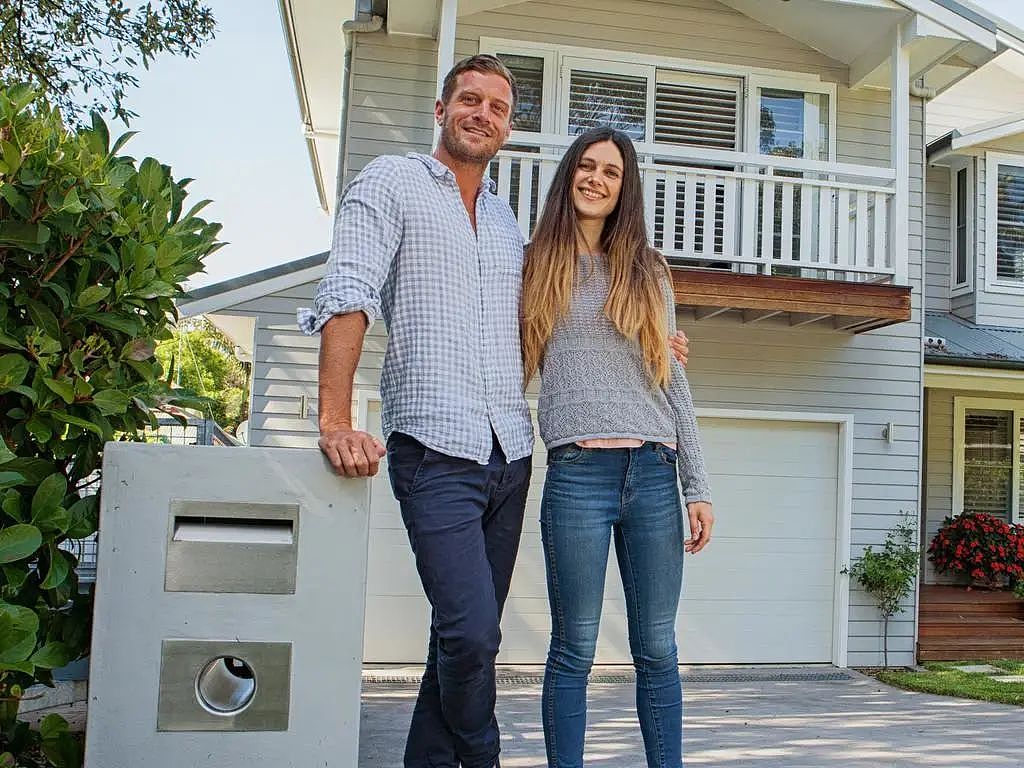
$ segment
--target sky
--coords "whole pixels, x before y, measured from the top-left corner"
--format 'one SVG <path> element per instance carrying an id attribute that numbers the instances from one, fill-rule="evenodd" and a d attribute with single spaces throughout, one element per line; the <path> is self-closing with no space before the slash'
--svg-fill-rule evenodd
<path id="1" fill-rule="evenodd" d="M 223 223 L 222 239 L 230 243 L 208 259 L 205 272 L 190 281 L 192 288 L 238 276 L 324 251 L 330 246 L 330 220 L 319 206 L 301 124 L 276 0 L 206 0 L 217 20 L 216 38 L 201 49 L 196 59 L 163 56 L 139 76 L 140 88 L 129 94 L 128 106 L 139 114 L 129 128 L 140 132 L 123 150 L 140 159 L 148 154 L 171 166 L 175 177 L 192 177 L 190 202 L 209 197 L 214 201 L 203 213 L 209 220 Z M 979 5 L 1024 29 L 1024 0 L 974 0 Z"/>

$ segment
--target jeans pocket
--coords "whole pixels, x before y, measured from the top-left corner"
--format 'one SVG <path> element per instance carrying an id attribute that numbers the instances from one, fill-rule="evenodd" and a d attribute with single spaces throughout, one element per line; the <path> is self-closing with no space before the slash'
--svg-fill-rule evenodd
<path id="1" fill-rule="evenodd" d="M 668 465 L 675 466 L 677 462 L 678 454 L 677 450 L 660 443 L 655 446 L 655 452 L 663 463 Z"/>
<path id="2" fill-rule="evenodd" d="M 570 464 L 576 462 L 583 456 L 587 449 L 584 448 L 574 443 L 559 446 L 550 450 L 547 455 L 547 462 L 549 465 L 554 464 Z"/>
<path id="3" fill-rule="evenodd" d="M 436 452 L 410 437 L 400 433 L 393 433 L 388 441 L 387 456 L 390 480 L 395 497 L 399 499 L 410 496 L 415 493 L 422 479 L 424 467 Z"/>

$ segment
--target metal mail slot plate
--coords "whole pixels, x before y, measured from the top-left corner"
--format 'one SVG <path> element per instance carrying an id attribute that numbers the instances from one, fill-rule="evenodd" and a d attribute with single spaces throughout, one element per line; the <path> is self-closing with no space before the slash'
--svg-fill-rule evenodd
<path id="1" fill-rule="evenodd" d="M 157 731 L 287 731 L 289 726 L 292 645 L 287 642 L 249 642 L 171 639 L 165 639 L 162 643 L 157 723 Z M 221 656 L 242 660 L 254 673 L 254 691 L 242 711 L 219 713 L 201 702 L 200 684 L 202 672 Z"/>
<path id="2" fill-rule="evenodd" d="M 216 502 L 174 499 L 170 501 L 166 552 L 165 591 L 264 594 L 295 594 L 299 525 L 299 504 L 287 504 Z"/>

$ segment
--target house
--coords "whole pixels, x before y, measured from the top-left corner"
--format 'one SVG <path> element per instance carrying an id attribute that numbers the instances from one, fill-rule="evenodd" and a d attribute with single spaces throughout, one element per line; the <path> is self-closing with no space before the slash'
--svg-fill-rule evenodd
<path id="1" fill-rule="evenodd" d="M 879 545 L 902 514 L 920 514 L 923 387 L 925 96 L 945 91 L 1008 48 L 1024 49 L 1024 34 L 967 4 L 945 0 L 573 0 L 518 2 L 494 0 L 373 0 L 349 9 L 310 0 L 280 0 L 318 198 L 330 209 L 339 187 L 378 154 L 429 150 L 435 138 L 431 112 L 441 76 L 456 58 L 482 51 L 500 55 L 517 75 L 522 91 L 515 133 L 490 170 L 528 236 L 558 158 L 576 132 L 608 122 L 633 136 L 643 161 L 647 221 L 655 243 L 673 263 L 679 322 L 692 339 L 691 379 L 719 518 L 714 545 L 687 563 L 678 628 L 682 661 L 692 663 L 815 663 L 874 666 L 882 659 L 881 622 L 870 598 L 852 586 L 843 569 L 869 545 Z M 254 355 L 250 445 L 316 446 L 317 341 L 296 331 L 295 309 L 310 303 L 326 259 L 322 254 L 194 292 L 181 311 L 221 318 Z M 421 663 L 429 614 L 386 475 L 373 480 L 365 658 L 368 662 Z M 523 543 L 503 624 L 502 663 L 538 663 L 545 658 L 549 621 L 536 517 L 545 459 L 539 441 Z M 356 423 L 371 431 L 379 430 L 378 380 L 388 338 L 377 324 L 368 335 L 356 381 Z M 610 577 L 597 661 L 628 663 L 624 604 L 617 577 Z M 915 661 L 916 597 L 890 625 L 889 658 L 898 665 Z"/>
<path id="2" fill-rule="evenodd" d="M 1024 57 L 1008 51 L 928 104 L 927 186 L 924 377 L 925 401 L 922 518 L 922 544 L 928 545 L 947 516 L 968 512 L 986 512 L 1011 523 L 1024 522 L 1021 506 L 1021 427 L 1024 416 L 1024 200 Z M 941 589 L 956 580 L 948 574 L 940 574 L 925 560 L 920 604 L 921 624 L 919 654 L 921 659 L 1008 657 L 1024 657 L 1024 605 L 1008 604 L 997 595 Z"/>

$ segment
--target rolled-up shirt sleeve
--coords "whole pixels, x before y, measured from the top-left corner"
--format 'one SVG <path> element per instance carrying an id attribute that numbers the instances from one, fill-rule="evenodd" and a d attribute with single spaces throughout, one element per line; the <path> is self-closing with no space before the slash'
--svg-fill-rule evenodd
<path id="1" fill-rule="evenodd" d="M 307 334 L 315 334 L 335 315 L 361 311 L 366 315 L 368 327 L 381 317 L 381 291 L 402 238 L 399 158 L 383 156 L 372 161 L 347 188 L 340 199 L 335 219 L 331 251 L 325 276 L 319 284 L 312 309 L 300 308 L 297 314 L 299 327 Z"/>

